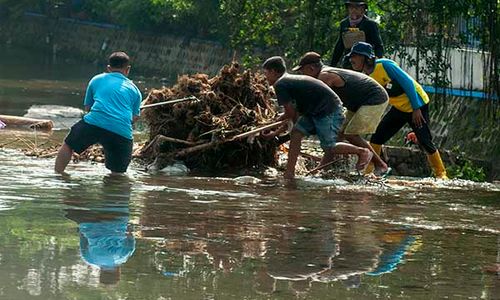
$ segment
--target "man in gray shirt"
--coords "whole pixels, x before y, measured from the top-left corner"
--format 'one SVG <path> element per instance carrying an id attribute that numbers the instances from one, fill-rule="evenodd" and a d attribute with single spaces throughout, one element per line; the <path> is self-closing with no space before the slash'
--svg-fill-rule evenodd
<path id="1" fill-rule="evenodd" d="M 319 80 L 308 76 L 288 74 L 284 60 L 277 55 L 266 60 L 262 67 L 269 84 L 273 85 L 280 105 L 284 107 L 284 113 L 277 120 L 284 120 L 288 119 L 296 122 L 291 134 L 290 146 L 286 170 L 284 177 L 291 180 L 295 174 L 295 167 L 300 150 L 303 137 L 314 134 L 318 136 L 324 155 L 320 165 L 324 165 L 332 161 L 335 154 L 355 154 L 359 157 L 356 167 L 359 171 L 363 171 L 373 156 L 371 150 L 346 143 L 337 143 L 337 135 L 344 119 L 340 99 L 326 84 Z M 276 130 L 265 134 L 264 137 L 273 137 L 284 131 L 285 125 Z M 294 100 L 296 108 L 292 104 Z"/>
<path id="2" fill-rule="evenodd" d="M 340 98 L 343 104 L 347 109 L 346 118 L 340 131 L 339 138 L 348 140 L 351 144 L 369 149 L 374 154 L 372 161 L 375 167 L 375 175 L 384 175 L 390 170 L 385 162 L 377 155 L 368 142 L 360 136 L 364 134 L 373 134 L 379 123 L 388 104 L 389 97 L 384 88 L 373 79 L 362 73 L 350 70 L 330 67 L 323 65 L 320 54 L 313 52 L 307 52 L 300 60 L 299 65 L 291 69 L 294 71 L 299 71 L 303 74 L 319 79 L 329 86 Z"/>

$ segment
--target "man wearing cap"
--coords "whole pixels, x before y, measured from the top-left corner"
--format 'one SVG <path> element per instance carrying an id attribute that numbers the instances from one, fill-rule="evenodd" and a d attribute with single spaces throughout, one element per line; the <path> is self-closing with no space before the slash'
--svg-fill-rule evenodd
<path id="1" fill-rule="evenodd" d="M 350 50 L 353 44 L 359 41 L 370 43 L 375 50 L 375 55 L 378 57 L 382 57 L 384 53 L 383 43 L 380 35 L 377 22 L 367 17 L 366 12 L 368 8 L 367 2 L 364 0 L 348 0 L 344 2 L 348 12 L 348 16 L 340 22 L 339 35 L 333 53 L 330 65 L 334 67 L 340 62 L 344 68 L 350 68 L 349 60 L 345 59 L 341 62 L 341 60 Z"/>
<path id="2" fill-rule="evenodd" d="M 436 178 L 447 179 L 446 170 L 441 159 L 439 152 L 432 141 L 432 136 L 429 127 L 429 114 L 428 109 L 429 97 L 420 85 L 408 74 L 403 70 L 393 61 L 389 59 L 376 59 L 371 45 L 363 42 L 358 42 L 352 47 L 351 51 L 348 55 L 354 70 L 362 72 L 368 75 L 374 79 L 385 88 L 388 93 L 391 107 L 378 126 L 375 133 L 371 138 L 370 143 L 373 149 L 379 154 L 382 146 L 407 123 L 415 133 L 420 144 L 427 154 L 428 161 L 432 168 Z"/>
<path id="3" fill-rule="evenodd" d="M 80 121 L 73 125 L 58 153 L 55 164 L 55 171 L 62 174 L 72 157 L 73 152 L 81 153 L 94 144 L 100 143 L 103 147 L 105 155 L 105 166 L 113 173 L 125 173 L 130 162 L 133 144 L 132 123 L 138 119 L 140 114 L 140 104 L 142 97 L 141 92 L 133 82 L 127 78 L 131 68 L 129 56 L 123 52 L 113 52 L 108 59 L 107 72 L 94 76 L 90 81 L 87 88 L 84 101 L 85 110 L 89 112 Z"/>
<path id="4" fill-rule="evenodd" d="M 324 165 L 332 161 L 335 154 L 356 154 L 358 158 L 356 169 L 363 171 L 373 156 L 372 152 L 365 148 L 359 147 L 346 143 L 337 143 L 337 134 L 344 119 L 340 100 L 336 94 L 323 82 L 309 76 L 287 74 L 284 60 L 277 55 L 268 59 L 263 63 L 262 68 L 269 84 L 274 86 L 279 104 L 284 107 L 284 113 L 277 120 L 291 120 L 296 122 L 291 134 L 290 146 L 287 165 L 284 177 L 290 179 L 294 177 L 295 167 L 300 150 L 302 137 L 317 134 L 324 154 L 320 165 Z M 263 134 L 264 137 L 271 138 L 284 131 L 285 125 L 274 131 Z M 292 104 L 294 100 L 296 105 L 296 110 Z M 298 118 L 296 113 L 301 114 Z"/>
<path id="5" fill-rule="evenodd" d="M 373 150 L 368 142 L 361 137 L 362 134 L 373 134 L 383 115 L 388 103 L 388 96 L 384 88 L 373 79 L 362 73 L 350 70 L 330 67 L 323 65 L 320 54 L 313 52 L 307 52 L 300 60 L 299 65 L 291 69 L 294 71 L 300 71 L 302 74 L 317 78 L 327 84 L 340 98 L 343 104 L 347 109 L 346 118 L 340 130 L 339 138 L 345 138 L 352 144 L 361 147 L 367 148 L 375 154 L 372 159 L 375 166 L 375 175 L 384 175 L 389 169 L 386 163 Z"/>

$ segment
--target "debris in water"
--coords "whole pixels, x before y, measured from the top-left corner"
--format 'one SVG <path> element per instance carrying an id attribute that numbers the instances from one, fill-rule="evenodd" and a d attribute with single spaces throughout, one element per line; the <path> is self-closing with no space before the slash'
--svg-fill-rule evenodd
<path id="1" fill-rule="evenodd" d="M 274 92 L 262 74 L 241 69 L 237 61 L 223 67 L 218 75 L 212 78 L 205 74 L 181 75 L 174 86 L 151 90 L 142 106 L 178 99 L 193 97 L 184 101 L 166 105 L 161 105 L 145 108 L 142 113 L 143 120 L 149 127 L 150 133 L 148 143 L 141 149 L 139 156 L 149 163 L 155 160 L 156 168 L 160 169 L 177 159 L 182 161 L 191 169 L 203 169 L 207 170 L 222 169 L 245 169 L 276 165 L 277 159 L 278 143 L 274 140 L 268 140 L 256 137 L 263 127 L 273 121 L 277 112 L 276 106 L 273 100 Z"/>

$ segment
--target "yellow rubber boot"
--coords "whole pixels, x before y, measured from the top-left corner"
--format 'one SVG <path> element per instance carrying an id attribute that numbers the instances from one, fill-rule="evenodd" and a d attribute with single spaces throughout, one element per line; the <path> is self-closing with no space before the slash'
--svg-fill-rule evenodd
<path id="1" fill-rule="evenodd" d="M 429 163 L 433 171 L 435 177 L 439 179 L 443 179 L 445 180 L 449 179 L 447 176 L 446 170 L 442 161 L 439 151 L 437 151 L 432 154 L 428 154 L 427 157 Z"/>
<path id="2" fill-rule="evenodd" d="M 382 148 L 382 145 L 370 143 L 371 146 L 376 154 L 380 156 Z M 374 169 L 374 165 L 371 161 L 366 168 L 364 172 L 364 174 L 368 174 L 373 173 Z"/>

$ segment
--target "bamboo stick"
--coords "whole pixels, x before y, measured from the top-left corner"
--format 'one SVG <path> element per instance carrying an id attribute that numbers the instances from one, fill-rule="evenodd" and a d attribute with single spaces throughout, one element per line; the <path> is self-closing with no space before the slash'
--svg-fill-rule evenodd
<path id="1" fill-rule="evenodd" d="M 20 137 L 19 139 L 18 137 L 8 142 L 1 144 L 0 143 L 0 148 L 2 148 L 10 144 L 14 143 L 18 141 L 20 141 Z"/>
<path id="2" fill-rule="evenodd" d="M 300 155 L 306 158 L 316 161 L 320 161 L 322 160 L 321 157 L 320 157 L 306 153 L 302 152 L 300 152 Z"/>
<path id="3" fill-rule="evenodd" d="M 232 141 L 247 137 L 254 134 L 258 133 L 267 129 L 270 129 L 284 124 L 288 122 L 288 120 L 283 120 L 262 126 L 252 130 L 235 136 L 230 139 Z"/>
<path id="4" fill-rule="evenodd" d="M 150 104 L 143 105 L 139 108 L 141 109 L 153 107 L 162 105 L 179 103 L 182 102 L 190 100 L 200 100 L 196 97 L 194 96 L 190 96 L 188 97 L 177 99 L 175 99 L 167 101 Z"/>
<path id="5" fill-rule="evenodd" d="M 196 143 L 187 141 L 185 140 L 169 137 L 161 135 L 158 136 L 159 142 L 170 142 L 184 144 L 189 146 L 193 146 L 197 144 Z"/>
<path id="6" fill-rule="evenodd" d="M 306 173 L 306 176 L 316 172 L 320 170 L 337 162 L 341 160 L 341 158 L 335 160 L 333 160 L 327 163 L 321 165 L 313 169 Z"/>
<path id="7" fill-rule="evenodd" d="M 55 152 L 52 152 L 36 156 L 39 158 L 45 158 L 54 156 L 58 154 L 58 151 L 53 151 Z"/>
<path id="8" fill-rule="evenodd" d="M 214 147 L 223 143 L 228 142 L 228 140 L 224 140 L 226 141 L 214 141 L 202 144 L 188 148 L 183 149 L 179 151 L 175 154 L 175 157 L 183 157 L 194 152 L 195 152 L 203 150 Z"/>
<path id="9" fill-rule="evenodd" d="M 183 157 L 191 153 L 198 151 L 203 150 L 217 146 L 224 143 L 229 142 L 235 141 L 252 135 L 260 132 L 264 130 L 272 128 L 286 123 L 289 120 L 284 120 L 276 122 L 266 125 L 262 126 L 247 132 L 240 134 L 228 139 L 219 141 L 214 141 L 198 145 L 188 148 L 183 149 L 179 151 L 174 155 L 177 157 Z"/>

